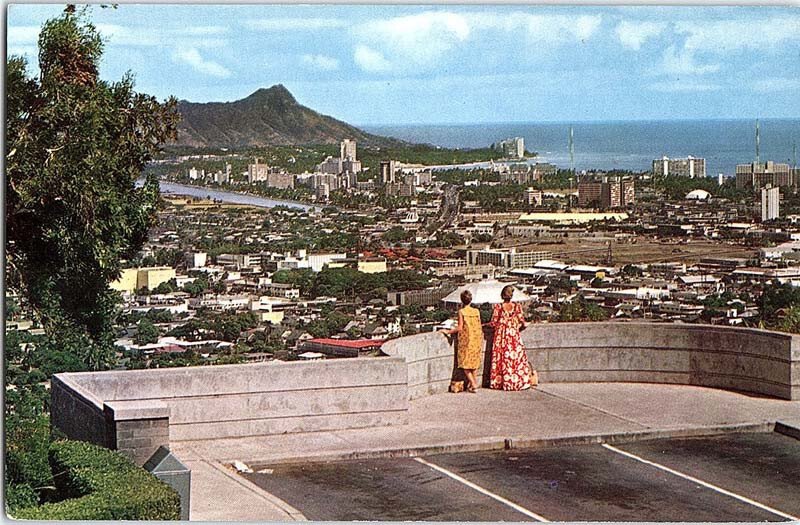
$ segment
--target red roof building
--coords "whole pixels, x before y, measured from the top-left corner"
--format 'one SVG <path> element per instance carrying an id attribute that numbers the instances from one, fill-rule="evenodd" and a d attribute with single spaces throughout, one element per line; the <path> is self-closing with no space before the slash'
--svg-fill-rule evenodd
<path id="1" fill-rule="evenodd" d="M 317 338 L 307 340 L 301 343 L 299 351 L 306 352 L 318 352 L 327 355 L 337 357 L 357 357 L 360 355 L 371 354 L 379 350 L 385 340 L 376 340 L 366 339 L 352 340 L 325 338 Z"/>

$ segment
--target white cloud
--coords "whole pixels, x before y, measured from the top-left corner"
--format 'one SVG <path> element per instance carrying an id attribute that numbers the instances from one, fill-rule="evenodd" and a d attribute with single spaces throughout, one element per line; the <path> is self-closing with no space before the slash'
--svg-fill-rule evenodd
<path id="1" fill-rule="evenodd" d="M 789 78 L 774 77 L 770 78 L 767 78 L 756 81 L 752 84 L 752 87 L 755 91 L 763 93 L 771 93 L 783 91 L 800 91 L 800 78 Z"/>
<path id="2" fill-rule="evenodd" d="M 715 91 L 721 89 L 721 86 L 711 83 L 701 81 L 687 80 L 676 80 L 674 81 L 665 81 L 649 85 L 650 90 L 669 93 L 694 92 L 700 92 Z"/>
<path id="3" fill-rule="evenodd" d="M 596 33 L 602 23 L 602 15 L 583 15 L 576 17 L 564 15 L 537 15 L 521 12 L 515 12 L 502 15 L 492 12 L 481 12 L 467 15 L 471 27 L 475 30 L 487 30 L 507 32 L 515 32 L 524 31 L 524 35 L 529 42 L 552 44 L 561 44 L 589 39 Z"/>
<path id="4" fill-rule="evenodd" d="M 170 33 L 178 35 L 198 36 L 211 35 L 218 35 L 227 33 L 230 28 L 223 26 L 191 26 L 183 28 L 169 30 Z"/>
<path id="5" fill-rule="evenodd" d="M 182 48 L 175 50 L 172 56 L 174 61 L 187 64 L 194 68 L 198 72 L 209 75 L 222 78 L 226 78 L 231 76 L 232 72 L 223 66 L 213 61 L 204 59 L 196 48 Z"/>
<path id="6" fill-rule="evenodd" d="M 623 20 L 615 27 L 615 33 L 623 46 L 630 48 L 634 50 L 639 50 L 644 43 L 649 39 L 660 35 L 667 26 L 663 23 L 638 21 L 631 21 Z"/>
<path id="7" fill-rule="evenodd" d="M 600 26 L 602 22 L 602 17 L 598 16 L 591 16 L 585 15 L 579 17 L 575 25 L 575 35 L 582 40 L 590 38 Z"/>
<path id="8" fill-rule="evenodd" d="M 492 11 L 459 13 L 447 11 L 427 11 L 416 14 L 371 21 L 352 29 L 356 42 L 355 54 L 356 61 L 364 69 L 372 72 L 392 70 L 400 72 L 415 72 L 431 68 L 460 47 L 485 34 L 486 38 L 514 38 L 515 43 L 530 44 L 539 49 L 547 45 L 559 45 L 588 39 L 596 33 L 603 21 L 600 15 L 585 15 L 574 17 L 563 15 L 534 15 L 523 12 L 513 12 L 500 15 Z"/>
<path id="9" fill-rule="evenodd" d="M 110 45 L 149 46 L 156 46 L 162 43 L 159 37 L 150 32 L 137 31 L 127 27 L 115 24 L 109 24 L 97 23 L 96 27 L 104 41 Z"/>
<path id="10" fill-rule="evenodd" d="M 354 33 L 359 44 L 355 50 L 355 61 L 367 71 L 410 70 L 429 67 L 434 64 L 448 52 L 467 39 L 470 34 L 469 24 L 464 16 L 444 11 L 430 11 L 422 13 L 380 20 L 374 20 L 362 26 L 355 28 Z"/>
<path id="11" fill-rule="evenodd" d="M 683 21 L 675 24 L 675 31 L 686 36 L 685 49 L 721 54 L 748 49 L 754 50 L 775 49 L 790 41 L 800 42 L 800 16 L 793 16 L 787 15 L 756 19 L 752 18 L 742 19 L 691 21 Z"/>
<path id="12" fill-rule="evenodd" d="M 339 60 L 335 58 L 323 55 L 304 54 L 301 58 L 302 63 L 318 69 L 329 71 L 338 69 L 339 65 Z"/>
<path id="13" fill-rule="evenodd" d="M 381 53 L 363 45 L 360 45 L 356 47 L 354 54 L 354 60 L 363 70 L 371 72 L 387 72 L 392 70 L 392 65 Z"/>
<path id="14" fill-rule="evenodd" d="M 16 27 L 8 27 L 7 36 L 7 42 L 9 46 L 13 45 L 36 44 L 38 40 L 38 36 L 41 29 L 39 26 L 18 26 Z"/>
<path id="15" fill-rule="evenodd" d="M 228 28 L 221 26 L 189 26 L 182 28 L 160 28 L 152 30 L 143 30 L 139 28 L 123 26 L 115 24 L 105 24 L 99 23 L 96 27 L 107 44 L 113 46 L 154 47 L 164 46 L 166 44 L 179 45 L 186 48 L 215 48 L 227 46 L 227 40 L 213 37 L 227 32 Z"/>
<path id="16" fill-rule="evenodd" d="M 721 67 L 717 64 L 707 64 L 703 65 L 695 62 L 694 50 L 688 49 L 677 50 L 675 46 L 669 46 L 664 52 L 658 74 L 673 75 L 701 75 L 718 71 Z"/>
<path id="17" fill-rule="evenodd" d="M 277 31 L 319 30 L 323 29 L 340 28 L 345 27 L 349 25 L 348 21 L 332 18 L 272 18 L 270 19 L 252 19 L 244 22 L 244 26 L 254 30 Z"/>

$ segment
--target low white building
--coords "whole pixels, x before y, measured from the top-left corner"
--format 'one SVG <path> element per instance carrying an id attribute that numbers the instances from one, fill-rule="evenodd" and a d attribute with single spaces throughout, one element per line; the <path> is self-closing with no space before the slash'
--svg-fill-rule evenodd
<path id="1" fill-rule="evenodd" d="M 249 296 L 243 295 L 230 295 L 205 294 L 189 300 L 189 304 L 192 309 L 207 308 L 214 310 L 228 310 L 245 309 L 248 307 L 250 300 Z"/>

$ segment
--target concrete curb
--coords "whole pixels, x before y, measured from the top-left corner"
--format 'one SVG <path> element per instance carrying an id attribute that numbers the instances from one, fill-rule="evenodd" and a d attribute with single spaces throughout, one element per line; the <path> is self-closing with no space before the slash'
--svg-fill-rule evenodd
<path id="1" fill-rule="evenodd" d="M 225 466 L 212 461 L 204 461 L 209 465 L 216 470 L 222 473 L 246 489 L 254 493 L 258 496 L 265 500 L 270 504 L 278 508 L 289 516 L 294 521 L 309 521 L 298 509 L 293 507 L 286 502 L 274 496 L 248 480 L 243 476 L 237 475 Z"/>
<path id="2" fill-rule="evenodd" d="M 478 440 L 405 448 L 383 449 L 372 449 L 347 452 L 336 452 L 247 460 L 248 465 L 260 467 L 271 465 L 368 459 L 401 458 L 457 453 L 540 448 L 555 446 L 579 445 L 607 443 L 615 444 L 657 439 L 710 436 L 730 433 L 769 432 L 775 430 L 776 422 L 761 422 L 756 423 L 706 426 L 674 429 L 662 429 L 613 433 L 567 436 L 555 438 L 507 438 L 495 437 Z M 222 460 L 222 464 L 229 465 L 235 460 Z"/>
<path id="3" fill-rule="evenodd" d="M 800 440 L 800 421 L 795 422 L 779 421 L 775 423 L 775 431 L 779 433 L 795 439 Z"/>
<path id="4" fill-rule="evenodd" d="M 502 450 L 505 448 L 505 439 L 500 437 L 494 437 L 464 442 L 404 448 L 382 449 L 368 449 L 346 452 L 313 453 L 300 456 L 292 456 L 247 460 L 248 465 L 259 467 L 269 465 L 354 460 L 365 459 L 392 458 L 401 458 L 450 453 Z M 221 460 L 225 465 L 232 464 L 234 460 Z"/>
<path id="5" fill-rule="evenodd" d="M 611 444 L 618 444 L 659 439 L 697 437 L 703 437 L 730 433 L 769 432 L 775 428 L 775 423 L 771 422 L 724 425 L 718 425 L 676 429 L 662 429 L 586 435 L 567 436 L 549 439 L 507 439 L 505 448 L 509 450 L 516 449 L 545 448 L 543 447 L 558 446 L 596 444 L 606 443 Z"/>

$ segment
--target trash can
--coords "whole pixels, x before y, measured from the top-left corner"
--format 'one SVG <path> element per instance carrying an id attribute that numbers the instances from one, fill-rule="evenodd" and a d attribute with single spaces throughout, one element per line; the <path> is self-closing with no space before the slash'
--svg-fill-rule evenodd
<path id="1" fill-rule="evenodd" d="M 179 494 L 181 507 L 180 516 L 180 520 L 185 521 L 189 520 L 191 476 L 191 471 L 183 464 L 178 459 L 167 447 L 161 446 L 143 466 L 144 469 L 154 474 L 157 478 L 171 486 Z"/>

